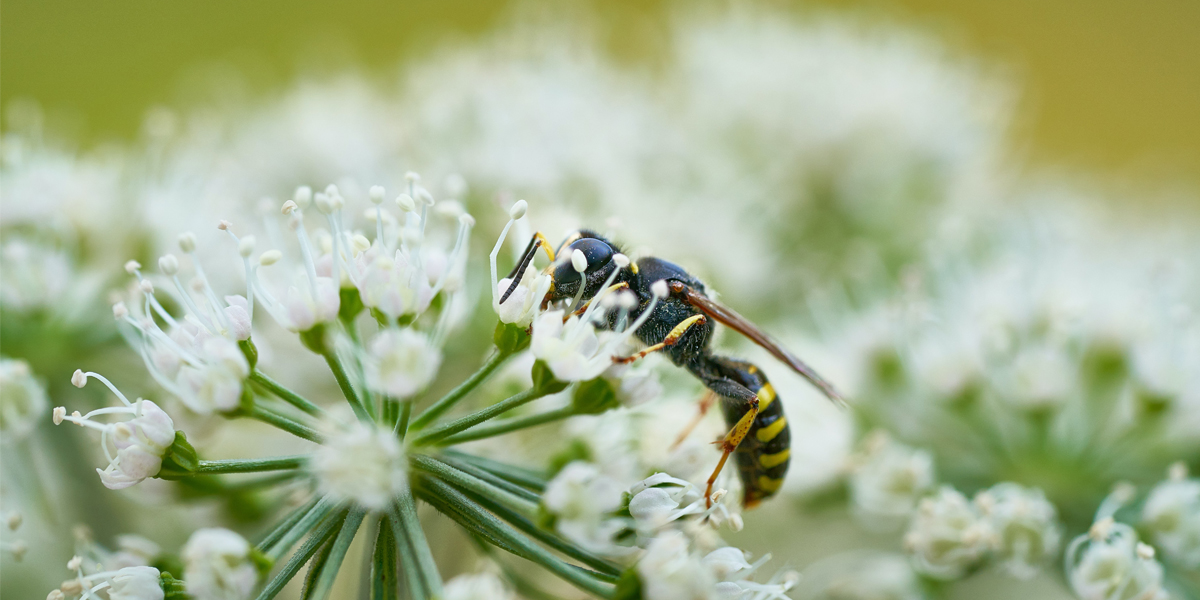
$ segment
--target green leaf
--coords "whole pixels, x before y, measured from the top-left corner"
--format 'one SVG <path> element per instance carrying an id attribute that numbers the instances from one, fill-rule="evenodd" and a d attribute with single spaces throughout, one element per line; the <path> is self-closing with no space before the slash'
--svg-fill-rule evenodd
<path id="1" fill-rule="evenodd" d="M 534 363 L 531 373 L 535 390 L 542 396 L 557 393 L 568 387 L 569 382 L 561 381 L 556 378 L 550 368 L 544 361 L 539 360 Z"/>
<path id="2" fill-rule="evenodd" d="M 494 333 L 494 343 L 502 354 L 513 354 L 523 350 L 529 346 L 531 338 L 527 330 L 516 325 L 499 322 Z"/>
<path id="3" fill-rule="evenodd" d="M 339 319 L 345 323 L 353 322 L 358 315 L 365 308 L 358 290 L 352 287 L 348 288 L 344 287 L 339 290 L 340 303 L 339 308 Z"/>
<path id="4" fill-rule="evenodd" d="M 597 378 L 577 385 L 572 398 L 572 405 L 576 414 L 599 414 L 621 406 L 611 382 L 603 378 Z"/>
<path id="5" fill-rule="evenodd" d="M 328 350 L 326 338 L 326 327 L 324 323 L 318 323 L 308 330 L 299 333 L 300 339 L 303 345 L 311 351 L 317 354 L 324 355 Z"/>
<path id="6" fill-rule="evenodd" d="M 184 432 L 176 430 L 174 442 L 168 448 L 163 458 L 162 467 L 156 477 L 167 480 L 179 479 L 192 476 L 199 467 L 199 461 L 196 451 L 188 441 Z"/>
<path id="7" fill-rule="evenodd" d="M 250 338 L 238 342 L 238 345 L 248 362 L 252 371 L 256 367 L 258 356 L 258 352 L 256 346 Z"/>

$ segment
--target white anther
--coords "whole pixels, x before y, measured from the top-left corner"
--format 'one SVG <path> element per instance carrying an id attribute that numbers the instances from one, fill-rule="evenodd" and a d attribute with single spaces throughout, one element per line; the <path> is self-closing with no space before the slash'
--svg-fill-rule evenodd
<path id="1" fill-rule="evenodd" d="M 178 259 L 171 254 L 167 254 L 159 258 L 158 262 L 159 268 L 163 273 L 169 276 L 173 276 L 178 272 L 179 264 Z"/>
<path id="2" fill-rule="evenodd" d="M 458 220 L 461 224 L 469 228 L 474 227 L 476 222 L 474 218 L 468 213 L 464 213 L 459 216 Z"/>
<path id="3" fill-rule="evenodd" d="M 1099 541 L 1107 538 L 1111 532 L 1114 526 L 1114 519 L 1111 517 L 1107 517 L 1094 523 L 1089 530 L 1089 536 L 1091 539 Z"/>
<path id="4" fill-rule="evenodd" d="M 154 285 L 149 279 L 144 279 L 139 282 L 139 287 L 142 292 L 148 294 L 154 293 Z"/>
<path id="5" fill-rule="evenodd" d="M 55 425 L 60 425 L 66 417 L 66 411 L 65 407 L 60 406 L 54 408 L 52 412 L 52 420 Z"/>
<path id="6" fill-rule="evenodd" d="M 1136 553 L 1139 558 L 1143 560 L 1150 560 L 1154 558 L 1156 553 L 1154 548 L 1147 544 L 1139 542 L 1136 547 Z"/>
<path id="7" fill-rule="evenodd" d="M 114 318 L 121 320 L 125 319 L 129 313 L 127 308 L 123 302 L 117 302 L 112 306 L 112 310 Z"/>
<path id="8" fill-rule="evenodd" d="M 225 220 L 220 220 L 218 224 L 218 229 L 222 231 L 229 231 L 232 227 L 232 222 Z"/>
<path id="9" fill-rule="evenodd" d="M 334 184 L 328 184 L 324 191 L 325 194 L 331 197 L 331 198 L 340 194 L 339 188 Z"/>
<path id="10" fill-rule="evenodd" d="M 1168 477 L 1173 481 L 1182 481 L 1188 478 L 1188 466 L 1182 461 L 1171 464 L 1168 470 Z"/>
<path id="11" fill-rule="evenodd" d="M 179 236 L 178 240 L 179 246 L 183 252 L 190 253 L 195 250 L 196 242 L 196 238 L 194 234 L 190 232 L 185 232 Z"/>
<path id="12" fill-rule="evenodd" d="M 368 196 L 371 203 L 378 205 L 383 202 L 385 195 L 385 190 L 382 186 L 377 185 L 370 187 Z"/>
<path id="13" fill-rule="evenodd" d="M 420 175 L 412 171 L 407 171 L 404 177 L 406 181 L 411 184 L 420 181 Z"/>
<path id="14" fill-rule="evenodd" d="M 200 293 L 204 292 L 205 286 L 205 281 L 198 276 L 193 278 L 188 282 L 193 291 Z"/>
<path id="15" fill-rule="evenodd" d="M 400 194 L 395 200 L 398 206 L 405 212 L 415 212 L 416 208 L 414 200 L 407 194 Z"/>
<path id="16" fill-rule="evenodd" d="M 269 266 L 279 261 L 282 257 L 282 253 L 276 249 L 272 249 L 261 254 L 259 258 L 259 263 L 263 266 Z"/>
<path id="17" fill-rule="evenodd" d="M 623 268 L 627 267 L 630 263 L 630 259 L 626 255 L 618 253 L 614 255 L 612 260 L 619 268 Z"/>
<path id="18" fill-rule="evenodd" d="M 571 263 L 576 272 L 582 273 L 588 268 L 588 262 L 583 252 L 579 249 L 574 249 L 571 255 Z"/>
<path id="19" fill-rule="evenodd" d="M 527 202 L 523 199 L 518 201 L 509 209 L 509 215 L 512 220 L 518 220 L 526 214 L 528 206 Z"/>
<path id="20" fill-rule="evenodd" d="M 425 188 L 418 188 L 416 191 L 417 199 L 429 206 L 432 206 L 436 203 L 433 197 Z"/>
<path id="21" fill-rule="evenodd" d="M 65 595 L 60 589 L 55 589 L 48 593 L 46 600 L 65 600 Z"/>
<path id="22" fill-rule="evenodd" d="M 255 237 L 252 235 L 248 235 L 240 238 L 238 245 L 238 253 L 244 258 L 249 258 L 253 253 L 255 249 L 256 241 Z"/>
<path id="23" fill-rule="evenodd" d="M 131 275 L 135 274 L 139 270 L 141 269 L 141 265 L 135 260 L 129 260 L 124 264 L 124 268 L 127 273 Z"/>
<path id="24" fill-rule="evenodd" d="M 651 292 L 653 296 L 660 299 L 666 297 L 668 294 L 669 289 L 666 280 L 657 280 L 651 286 Z"/>
<path id="25" fill-rule="evenodd" d="M 328 214 L 334 211 L 334 205 L 329 195 L 325 193 L 316 193 L 314 197 L 314 203 L 319 211 L 323 213 Z"/>
<path id="26" fill-rule="evenodd" d="M 79 555 L 73 556 L 67 564 L 67 568 L 72 571 L 76 571 L 81 567 L 82 563 L 82 558 Z"/>
<path id="27" fill-rule="evenodd" d="M 351 240 L 353 252 L 360 253 L 367 251 L 371 246 L 371 242 L 364 236 L 360 234 L 355 234 Z"/>
<path id="28" fill-rule="evenodd" d="M 292 202 L 293 207 L 306 208 L 311 203 L 313 195 L 312 189 L 308 186 L 300 186 L 295 191 L 293 195 Z"/>
<path id="29" fill-rule="evenodd" d="M 285 215 L 290 215 L 299 208 L 297 203 L 292 200 L 288 200 L 283 204 L 281 209 L 281 213 Z"/>
<path id="30" fill-rule="evenodd" d="M 638 302 L 636 295 L 627 291 L 623 291 L 616 295 L 618 306 L 626 310 L 629 310 L 637 306 Z"/>

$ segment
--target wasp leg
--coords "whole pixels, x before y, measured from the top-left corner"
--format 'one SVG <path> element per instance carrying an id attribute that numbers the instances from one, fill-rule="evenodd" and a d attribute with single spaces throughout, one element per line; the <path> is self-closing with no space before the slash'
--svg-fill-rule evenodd
<path id="1" fill-rule="evenodd" d="M 717 396 L 715 392 L 709 390 L 702 398 L 699 403 L 699 409 L 696 415 L 693 419 L 680 433 L 669 449 L 673 451 L 686 440 L 703 419 L 716 400 Z"/>
<path id="2" fill-rule="evenodd" d="M 706 507 L 711 507 L 713 486 L 730 455 L 736 450 L 753 426 L 759 411 L 759 399 L 757 395 L 744 386 L 734 381 L 727 379 L 712 379 L 705 382 L 708 387 L 727 401 L 739 402 L 745 405 L 746 411 L 722 440 L 715 442 L 721 445 L 723 454 L 717 466 L 708 479 L 705 493 Z"/>
<path id="3" fill-rule="evenodd" d="M 688 330 L 692 325 L 703 324 L 708 320 L 704 315 L 698 314 L 687 318 L 674 327 L 667 335 L 662 342 L 650 346 L 628 357 L 614 357 L 613 362 L 622 364 L 630 363 L 646 356 L 651 353 L 676 344 Z"/>

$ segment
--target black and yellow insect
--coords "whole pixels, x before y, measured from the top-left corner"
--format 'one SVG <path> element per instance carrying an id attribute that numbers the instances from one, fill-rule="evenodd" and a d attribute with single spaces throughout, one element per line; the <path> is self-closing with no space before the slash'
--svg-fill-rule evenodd
<path id="1" fill-rule="evenodd" d="M 779 491 L 789 464 L 790 436 L 787 420 L 774 389 L 760 369 L 750 363 L 714 354 L 709 346 L 717 321 L 743 334 L 800 374 L 833 401 L 842 403 L 841 395 L 814 371 L 749 321 L 708 297 L 703 283 L 672 262 L 646 256 L 633 263 L 613 259 L 621 251 L 618 246 L 593 232 L 584 229 L 569 235 L 556 251 L 547 253 L 562 258 L 547 268 L 553 283 L 542 304 L 573 298 L 592 299 L 607 285 L 628 288 L 639 300 L 628 316 L 635 319 L 652 305 L 652 285 L 664 280 L 668 294 L 653 305 L 653 312 L 634 333 L 648 347 L 633 356 L 613 360 L 632 361 L 654 351 L 664 351 L 675 364 L 689 370 L 712 392 L 701 407 L 702 414 L 714 397 L 719 397 L 726 423 L 732 428 L 720 442 L 723 453 L 709 480 L 705 496 L 711 500 L 712 486 L 730 455 L 734 455 L 744 490 L 743 505 L 750 508 Z M 547 244 L 540 233 L 533 238 L 513 274 L 514 288 L 539 248 Z M 586 270 L 580 274 L 566 258 L 579 249 L 587 260 Z M 616 327 L 616 314 L 610 314 L 609 327 Z"/>

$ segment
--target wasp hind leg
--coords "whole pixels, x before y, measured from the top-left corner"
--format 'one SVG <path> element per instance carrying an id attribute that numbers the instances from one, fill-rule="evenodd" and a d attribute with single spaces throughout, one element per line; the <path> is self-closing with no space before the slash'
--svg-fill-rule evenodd
<path id="1" fill-rule="evenodd" d="M 713 487 L 719 475 L 723 469 L 729 457 L 738 447 L 753 427 L 756 418 L 759 412 L 759 399 L 757 395 L 744 386 L 732 380 L 723 378 L 705 378 L 705 384 L 726 402 L 732 402 L 745 407 L 745 411 L 725 436 L 716 443 L 721 445 L 722 455 L 716 467 L 707 481 L 705 495 L 706 507 L 711 507 Z"/>
<path id="2" fill-rule="evenodd" d="M 679 434 L 676 439 L 668 449 L 672 451 L 679 447 L 691 434 L 702 421 L 704 417 L 715 402 L 717 398 L 716 392 L 708 390 L 701 399 L 698 406 L 699 410 L 692 420 Z"/>

